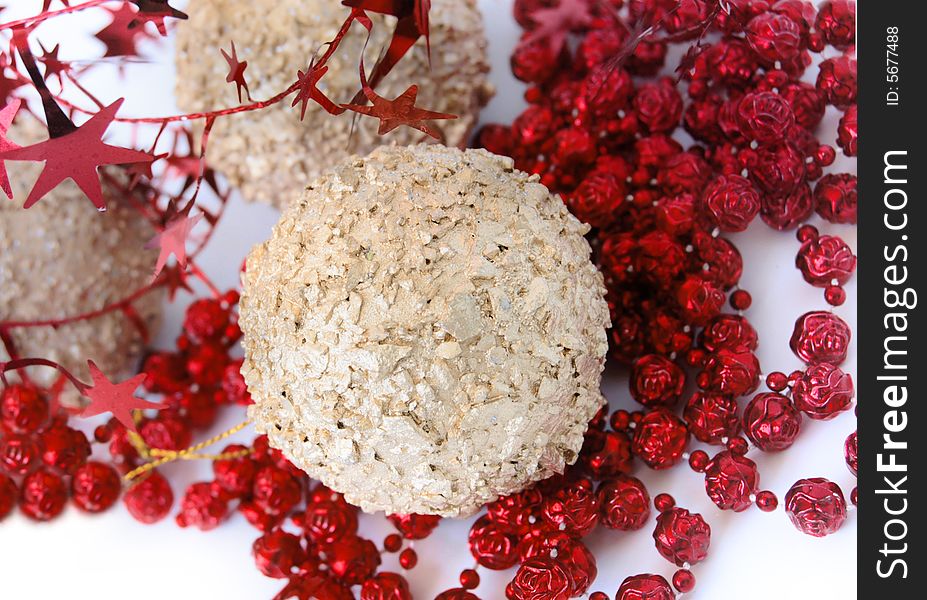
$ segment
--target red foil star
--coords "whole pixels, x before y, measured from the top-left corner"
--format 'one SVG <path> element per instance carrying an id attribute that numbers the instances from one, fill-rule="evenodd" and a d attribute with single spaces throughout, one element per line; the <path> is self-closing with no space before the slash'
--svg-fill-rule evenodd
<path id="1" fill-rule="evenodd" d="M 63 135 L 29 146 L 0 152 L 0 160 L 45 161 L 45 166 L 24 204 L 24 208 L 29 208 L 62 182 L 69 178 L 75 182 L 99 210 L 103 211 L 106 207 L 97 170 L 100 166 L 152 162 L 153 156 L 143 152 L 110 145 L 103 142 L 102 138 L 106 130 L 115 118 L 116 114 L 124 99 L 120 99 L 99 112 L 81 126 Z"/>
<path id="2" fill-rule="evenodd" d="M 153 280 L 160 274 L 170 256 L 174 255 L 181 269 L 185 269 L 187 260 L 186 241 L 191 231 L 203 217 L 201 213 L 192 218 L 184 214 L 180 214 L 168 223 L 164 230 L 147 243 L 145 248 L 160 248 L 160 253 L 156 265 Z"/>
<path id="3" fill-rule="evenodd" d="M 139 56 L 137 45 L 141 40 L 146 38 L 150 39 L 154 36 L 141 27 L 130 26 L 136 19 L 137 13 L 128 3 L 124 3 L 116 10 L 105 8 L 111 13 L 112 21 L 94 36 L 106 46 L 104 57 Z"/>
<path id="4" fill-rule="evenodd" d="M 548 40 L 553 51 L 559 54 L 570 30 L 588 27 L 593 20 L 586 0 L 561 0 L 557 6 L 550 8 L 544 8 L 536 10 L 531 17 L 537 27 L 530 32 L 526 38 L 525 43 L 531 43 L 542 40 Z"/>
<path id="5" fill-rule="evenodd" d="M 378 118 L 380 122 L 378 134 L 383 135 L 403 125 L 417 129 L 437 139 L 442 139 L 439 131 L 424 122 L 434 120 L 453 119 L 458 118 L 454 115 L 431 111 L 415 106 L 419 86 L 413 84 L 402 95 L 391 101 L 378 95 L 368 86 L 364 86 L 364 94 L 373 105 L 347 104 L 343 106 L 344 108 L 358 113 Z"/>
<path id="6" fill-rule="evenodd" d="M 43 56 L 39 60 L 45 65 L 45 77 L 46 81 L 53 76 L 57 77 L 60 85 L 62 78 L 62 74 L 67 73 L 71 67 L 70 63 L 62 61 L 57 57 L 60 49 L 60 44 L 55 45 L 53 49 L 49 51 L 40 42 L 39 44 L 43 52 Z"/>
<path id="7" fill-rule="evenodd" d="M 242 101 L 242 89 L 244 89 L 250 101 L 250 92 L 244 73 L 248 65 L 248 61 L 240 61 L 238 57 L 234 41 L 231 41 L 231 55 L 227 53 L 224 49 L 219 49 L 228 64 L 229 68 L 229 72 L 226 78 L 226 83 L 235 83 L 236 85 L 239 103 Z"/>
<path id="8" fill-rule="evenodd" d="M 170 6 L 168 0 L 131 0 L 138 8 L 138 12 L 134 19 L 128 24 L 129 29 L 137 28 L 142 28 L 146 23 L 150 22 L 154 24 L 161 35 L 166 37 L 167 33 L 164 18 L 175 18 L 183 20 L 187 19 L 188 15 Z"/>
<path id="9" fill-rule="evenodd" d="M 14 99 L 0 111 L 0 154 L 7 151 L 20 148 L 18 145 L 8 139 L 6 135 L 11 124 L 22 103 L 19 99 Z M 0 160 L 0 186 L 6 194 L 8 198 L 12 199 L 12 192 L 5 165 Z"/>
<path id="10" fill-rule="evenodd" d="M 304 120 L 309 100 L 316 102 L 331 114 L 340 114 L 344 112 L 344 108 L 338 106 L 316 87 L 318 83 L 328 70 L 328 66 L 310 65 L 306 71 L 298 70 L 298 80 L 299 88 L 292 105 L 294 107 L 301 103 L 300 116 L 300 120 Z"/>
<path id="11" fill-rule="evenodd" d="M 164 406 L 134 396 L 135 390 L 141 385 L 145 378 L 145 374 L 139 374 L 124 382 L 115 384 L 105 376 L 92 360 L 88 362 L 93 384 L 83 392 L 92 401 L 80 414 L 85 418 L 108 412 L 112 413 L 113 417 L 131 431 L 138 432 L 132 415 L 132 410 L 160 409 Z"/>

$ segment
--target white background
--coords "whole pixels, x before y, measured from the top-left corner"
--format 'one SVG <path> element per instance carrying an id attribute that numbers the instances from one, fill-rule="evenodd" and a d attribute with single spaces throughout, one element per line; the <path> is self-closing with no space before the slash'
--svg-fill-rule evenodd
<path id="1" fill-rule="evenodd" d="M 263 577 L 254 566 L 249 547 L 258 534 L 238 515 L 212 533 L 178 528 L 170 518 L 152 527 L 139 524 L 120 506 L 102 515 L 89 517 L 69 507 L 63 516 L 48 524 L 36 524 L 15 513 L 0 525 L 0 597 L 13 600 L 66 598 L 77 599 L 269 599 L 284 583 Z M 782 510 L 769 514 L 754 509 L 738 515 L 718 510 L 705 495 L 701 477 L 682 465 L 666 473 L 638 470 L 652 494 L 669 491 L 687 508 L 704 514 L 713 529 L 709 559 L 693 568 L 699 584 L 687 598 L 703 600 L 792 600 L 844 600 L 856 597 L 856 513 L 838 533 L 820 540 L 795 531 Z M 798 245 L 793 235 L 774 232 L 757 220 L 747 233 L 733 236 L 746 261 L 742 286 L 753 294 L 754 304 L 747 314 L 760 333 L 759 357 L 765 372 L 802 367 L 787 346 L 795 318 L 807 310 L 827 308 L 821 291 L 806 284 L 793 264 Z M 820 476 L 836 481 L 847 495 L 856 482 L 843 462 L 843 439 L 856 428 L 852 410 L 825 424 L 804 419 L 802 436 L 789 451 L 776 455 L 750 454 L 762 471 L 761 488 L 774 490 L 780 498 L 798 478 Z M 170 42 L 144 48 L 154 63 L 129 66 L 126 79 L 117 78 L 115 68 L 101 68 L 82 82 L 105 102 L 127 96 L 122 115 L 157 115 L 174 111 Z M 275 210 L 245 203 L 235 197 L 200 265 L 224 288 L 235 287 L 238 267 L 252 244 L 265 238 L 276 219 Z M 655 552 L 649 529 L 627 534 L 600 528 L 587 539 L 597 556 L 599 576 L 591 589 L 613 594 L 625 576 L 646 572 L 660 573 L 669 579 L 675 569 Z M 509 123 L 523 107 L 522 86 L 511 77 L 507 61 L 520 32 L 511 15 L 511 0 L 482 0 L 497 96 L 483 114 L 483 121 Z M 444 520 L 434 535 L 418 544 L 420 565 L 408 574 L 416 598 L 433 598 L 437 592 L 457 585 L 458 571 L 473 564 L 464 544 L 470 521 Z M 100 56 L 102 46 L 89 36 L 107 22 L 100 10 L 93 10 L 40 27 L 36 36 L 48 47 L 62 43 L 61 58 Z M 164 468 L 178 496 L 189 482 L 209 478 L 209 465 L 184 463 Z M 621 372 L 609 372 L 603 388 L 613 407 L 633 407 Z M 502 599 L 502 588 L 515 572 L 491 573 L 482 568 L 483 583 L 476 592 L 485 600 Z M 170 349 L 188 296 L 167 308 L 167 319 L 157 344 Z M 379 542 L 391 530 L 382 516 L 362 518 L 361 533 Z M 856 279 L 847 286 L 849 301 L 836 311 L 856 329 Z M 0 19 L 36 12 L 40 0 L 18 0 Z M 856 249 L 856 228 L 815 223 L 826 233 L 837 233 Z M 216 432 L 243 420 L 243 409 L 229 409 Z M 831 110 L 821 129 L 822 138 L 833 141 L 836 116 Z M 856 374 L 855 339 L 844 369 Z M 383 569 L 400 571 L 394 555 L 385 555 Z M 855 170 L 855 163 L 838 159 L 839 170 Z M 239 439 L 250 440 L 254 435 L 248 430 Z"/>

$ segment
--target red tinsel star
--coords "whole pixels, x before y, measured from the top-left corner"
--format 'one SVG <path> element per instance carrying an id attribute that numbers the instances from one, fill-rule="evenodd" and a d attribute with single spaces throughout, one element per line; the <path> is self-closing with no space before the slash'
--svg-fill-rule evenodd
<path id="1" fill-rule="evenodd" d="M 55 0 L 44 0 L 43 5 L 42 12 L 48 11 L 50 7 L 51 3 Z M 69 0 L 61 0 L 61 4 L 65 7 L 69 7 Z M 1 11 L 3 9 L 1 8 L 0 8 Z"/>
<path id="2" fill-rule="evenodd" d="M 52 76 L 56 76 L 60 85 L 62 78 L 62 74 L 68 72 L 71 68 L 70 63 L 62 61 L 57 57 L 60 49 L 60 44 L 56 44 L 51 51 L 47 50 L 41 42 L 38 43 L 43 52 L 43 56 L 39 60 L 45 65 L 45 78 L 47 82 Z"/>
<path id="3" fill-rule="evenodd" d="M 337 105 L 318 89 L 317 84 L 328 70 L 328 66 L 318 66 L 313 64 L 309 66 L 305 72 L 301 70 L 298 71 L 298 80 L 299 88 L 291 106 L 294 107 L 301 103 L 300 120 L 304 120 L 309 100 L 313 100 L 321 106 L 328 112 L 335 115 L 340 114 L 344 112 L 344 108 Z"/>
<path id="4" fill-rule="evenodd" d="M 192 218 L 185 214 L 181 213 L 167 224 L 164 230 L 146 244 L 145 248 L 160 248 L 160 253 L 156 265 L 153 280 L 160 274 L 171 254 L 173 254 L 181 268 L 185 268 L 187 260 L 186 247 L 186 240 L 192 230 L 203 217 L 201 213 Z"/>
<path id="5" fill-rule="evenodd" d="M 0 111 L 0 154 L 6 151 L 20 148 L 18 145 L 8 139 L 6 135 L 13 120 L 20 107 L 21 103 L 20 99 L 14 99 Z M 8 198 L 12 199 L 12 192 L 5 165 L 1 160 L 0 162 L 0 186 L 6 194 Z"/>
<path id="6" fill-rule="evenodd" d="M 124 3 L 116 10 L 106 7 L 112 16 L 112 21 L 94 36 L 107 46 L 104 57 L 133 56 L 139 56 L 137 45 L 140 40 L 146 38 L 150 39 L 154 37 L 142 27 L 129 27 L 137 18 L 137 12 L 130 4 Z"/>
<path id="7" fill-rule="evenodd" d="M 415 106 L 419 86 L 413 84 L 401 95 L 393 100 L 388 100 L 378 95 L 369 86 L 365 86 L 364 93 L 373 105 L 347 104 L 342 106 L 346 109 L 359 113 L 378 118 L 380 122 L 378 134 L 383 135 L 403 125 L 415 128 L 439 140 L 441 133 L 424 122 L 430 120 L 456 119 L 456 115 L 434 112 Z"/>
<path id="8" fill-rule="evenodd" d="M 559 53 L 565 43 L 566 37 L 570 30 L 588 27 L 592 22 L 592 17 L 587 0 L 561 0 L 556 7 L 538 9 L 532 14 L 531 18 L 537 26 L 526 37 L 526 43 L 532 43 L 542 40 L 549 40 L 551 46 L 555 53 Z"/>
<path id="9" fill-rule="evenodd" d="M 129 430 L 137 433 L 136 425 L 132 416 L 132 410 L 161 409 L 163 405 L 150 402 L 133 395 L 136 390 L 145 379 L 145 374 L 139 374 L 124 382 L 115 384 L 104 375 L 92 360 L 88 362 L 93 385 L 84 391 L 84 395 L 91 399 L 91 403 L 80 413 L 83 418 L 95 416 L 109 411 L 116 420 L 125 426 Z"/>
<path id="10" fill-rule="evenodd" d="M 129 28 L 143 27 L 146 23 L 150 22 L 154 24 L 161 35 L 166 37 L 167 33 L 164 19 L 169 17 L 184 20 L 188 19 L 188 15 L 174 8 L 169 5 L 169 0 L 129 0 L 138 7 L 138 12 L 134 19 L 128 25 Z"/>
<path id="11" fill-rule="evenodd" d="M 0 152 L 0 160 L 45 161 L 45 166 L 24 204 L 24 208 L 29 208 L 68 177 L 75 182 L 99 210 L 103 211 L 106 207 L 97 170 L 100 166 L 149 162 L 154 158 L 150 154 L 107 144 L 102 141 L 103 134 L 115 118 L 116 114 L 124 99 L 120 99 L 102 109 L 83 125 L 59 137 L 52 137 L 45 141 L 30 146 Z"/>
<path id="12" fill-rule="evenodd" d="M 229 67 L 229 72 L 226 78 L 226 83 L 235 83 L 237 88 L 238 100 L 242 102 L 242 89 L 244 89 L 250 101 L 250 92 L 244 73 L 248 65 L 248 61 L 239 61 L 234 41 L 231 41 L 231 56 L 223 49 L 219 50 L 227 62 Z"/>
<path id="13" fill-rule="evenodd" d="M 7 72 L 9 65 L 9 59 L 5 53 L 0 53 L 0 103 L 6 103 L 14 91 L 24 85 L 23 81 L 18 78 L 12 78 L 7 76 Z"/>
<path id="14" fill-rule="evenodd" d="M 172 303 L 177 293 L 181 289 L 192 294 L 194 290 L 187 284 L 188 275 L 185 269 L 178 264 L 165 266 L 160 275 L 160 280 L 167 289 L 168 299 Z"/>

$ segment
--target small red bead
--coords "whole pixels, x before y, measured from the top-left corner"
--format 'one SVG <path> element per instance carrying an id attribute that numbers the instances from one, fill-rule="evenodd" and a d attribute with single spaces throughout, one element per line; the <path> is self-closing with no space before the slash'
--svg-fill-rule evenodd
<path id="1" fill-rule="evenodd" d="M 15 482 L 4 474 L 0 473 L 0 521 L 10 514 L 17 502 L 18 492 Z"/>
<path id="2" fill-rule="evenodd" d="M 832 306 L 842 306 L 846 300 L 846 292 L 841 286 L 828 286 L 825 290 L 825 301 Z"/>
<path id="3" fill-rule="evenodd" d="M 673 575 L 672 582 L 674 587 L 681 593 L 687 593 L 692 591 L 695 587 L 695 578 L 691 571 L 687 569 L 680 569 Z"/>
<path id="4" fill-rule="evenodd" d="M 726 446 L 731 453 L 740 456 L 746 455 L 749 450 L 749 445 L 746 439 L 742 437 L 735 437 L 728 440 Z"/>
<path id="5" fill-rule="evenodd" d="M 756 496 L 756 504 L 759 509 L 765 512 L 773 512 L 778 506 L 778 499 L 774 493 L 770 491 L 760 491 Z"/>
<path id="6" fill-rule="evenodd" d="M 609 422 L 612 429 L 616 431 L 627 431 L 631 422 L 630 413 L 625 410 L 621 409 L 614 411 L 610 417 Z"/>
<path id="7" fill-rule="evenodd" d="M 781 372 L 773 372 L 767 375 L 766 384 L 769 389 L 775 392 L 781 392 L 788 387 L 789 380 L 788 376 Z"/>
<path id="8" fill-rule="evenodd" d="M 671 510 L 675 507 L 675 499 L 670 494 L 664 493 L 660 493 L 654 499 L 654 506 L 658 512 L 662 513 Z"/>
<path id="9" fill-rule="evenodd" d="M 597 592 L 592 592 L 589 596 L 589 600 L 610 600 L 610 596 L 606 593 L 599 591 L 595 591 Z"/>
<path id="10" fill-rule="evenodd" d="M 43 468 L 26 476 L 22 483 L 20 501 L 20 510 L 29 518 L 40 521 L 50 520 L 58 516 L 64 509 L 68 495 L 67 487 L 62 477 L 51 471 Z"/>
<path id="11" fill-rule="evenodd" d="M 797 231 L 796 236 L 799 241 L 803 243 L 809 241 L 813 240 L 817 238 L 819 234 L 817 228 L 811 225 L 802 225 Z"/>
<path id="12" fill-rule="evenodd" d="M 851 492 L 850 497 L 851 501 L 854 506 L 858 506 L 858 487 L 854 487 Z"/>
<path id="13" fill-rule="evenodd" d="M 473 569 L 465 569 L 460 574 L 459 580 L 462 587 L 466 589 L 474 589 L 478 587 L 480 583 L 480 577 L 477 571 Z"/>
<path id="14" fill-rule="evenodd" d="M 399 554 L 399 562 L 401 567 L 408 570 L 413 569 L 417 564 L 418 559 L 417 554 L 413 548 L 406 548 Z"/>
<path id="15" fill-rule="evenodd" d="M 749 292 L 742 289 L 738 289 L 731 294 L 729 303 L 736 310 L 743 311 L 749 309 L 752 303 L 752 298 Z"/>
<path id="16" fill-rule="evenodd" d="M 403 538 L 398 534 L 388 534 L 384 539 L 383 546 L 386 551 L 392 553 L 398 552 L 402 547 L 403 542 Z"/>
<path id="17" fill-rule="evenodd" d="M 689 464 L 692 469 L 697 472 L 703 472 L 709 463 L 710 462 L 710 458 L 707 453 L 701 450 L 697 450 L 692 452 L 689 459 Z"/>
<path id="18" fill-rule="evenodd" d="M 107 425 L 99 425 L 94 430 L 94 439 L 99 443 L 109 443 L 112 438 L 113 433 L 111 428 Z"/>
<path id="19" fill-rule="evenodd" d="M 149 473 L 145 478 L 135 482 L 126 492 L 123 497 L 123 502 L 131 515 L 137 520 L 146 524 L 152 524 L 166 517 L 170 510 L 173 503 L 174 497 L 171 487 L 165 478 L 157 471 Z"/>

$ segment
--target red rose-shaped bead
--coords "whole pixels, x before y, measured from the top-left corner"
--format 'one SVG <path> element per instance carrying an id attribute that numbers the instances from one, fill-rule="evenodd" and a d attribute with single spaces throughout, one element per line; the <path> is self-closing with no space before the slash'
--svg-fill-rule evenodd
<path id="1" fill-rule="evenodd" d="M 854 394 L 854 386 L 851 376 L 843 372 L 840 368 L 828 363 L 819 363 L 809 366 L 801 376 L 794 383 L 792 390 L 792 398 L 796 407 L 812 419 L 825 420 L 833 418 L 851 407 Z"/>
<path id="2" fill-rule="evenodd" d="M 745 318 L 739 315 L 729 314 L 722 314 L 708 323 L 699 335 L 699 345 L 709 352 L 716 352 L 722 349 L 738 351 L 752 351 L 756 349 L 758 344 L 758 336 L 755 330 Z"/>
<path id="3" fill-rule="evenodd" d="M 627 195 L 626 183 L 613 173 L 602 171 L 594 171 L 584 178 L 575 191 L 567 196 L 567 203 L 572 213 L 580 220 L 594 227 L 601 228 L 607 227 L 613 223 L 618 215 Z"/>
<path id="4" fill-rule="evenodd" d="M 519 568 L 514 578 L 506 587 L 505 593 L 507 600 L 568 600 L 572 595 L 573 586 L 566 568 L 558 561 L 549 557 L 535 557 L 524 562 Z"/>
<path id="5" fill-rule="evenodd" d="M 0 440 L 0 470 L 5 471 L 13 475 L 26 475 L 37 467 L 40 463 L 41 449 L 31 435 L 10 434 Z"/>
<path id="6" fill-rule="evenodd" d="M 617 592 L 616 600 L 675 600 L 676 595 L 670 584 L 662 576 L 658 575 L 643 574 L 629 577 L 623 581 Z"/>
<path id="7" fill-rule="evenodd" d="M 619 475 L 613 479 L 602 483 L 597 491 L 599 503 L 600 517 L 601 522 L 608 528 L 628 531 L 640 529 L 645 526 L 650 516 L 650 497 L 644 484 L 639 480 L 629 475 Z"/>
<path id="8" fill-rule="evenodd" d="M 776 93 L 762 91 L 748 94 L 743 97 L 737 105 L 737 122 L 740 130 L 746 139 L 764 144 L 782 141 L 787 131 L 791 128 L 795 121 L 789 102 L 783 97 Z"/>
<path id="9" fill-rule="evenodd" d="M 564 567 L 570 578 L 572 590 L 572 597 L 580 597 L 585 593 L 597 576 L 596 558 L 580 540 L 571 539 L 557 546 L 556 560 Z"/>
<path id="10" fill-rule="evenodd" d="M 230 317 L 229 309 L 223 307 L 219 300 L 211 299 L 201 299 L 193 302 L 187 309 L 184 321 L 184 331 L 191 340 L 202 341 L 221 337 L 229 323 Z"/>
<path id="11" fill-rule="evenodd" d="M 573 536 L 582 537 L 592 531 L 598 521 L 598 500 L 592 482 L 588 479 L 582 478 L 571 482 L 558 489 L 554 494 L 546 498 L 542 505 L 541 515 L 544 520 L 553 526 Z"/>
<path id="12" fill-rule="evenodd" d="M 796 265 L 807 282 L 817 287 L 827 287 L 833 285 L 843 285 L 849 280 L 856 268 L 856 257 L 848 245 L 839 237 L 827 235 L 823 235 L 810 239 L 803 243 L 796 257 Z"/>
<path id="13" fill-rule="evenodd" d="M 194 526 L 203 531 L 214 529 L 224 521 L 228 514 L 228 504 L 221 496 L 221 488 L 212 483 L 206 482 L 193 483 L 188 487 L 181 502 L 180 512 L 176 517 L 177 524 L 182 527 Z"/>
<path id="14" fill-rule="evenodd" d="M 358 527 L 357 510 L 343 501 L 323 500 L 308 503 L 300 523 L 309 540 L 318 544 L 330 544 L 341 538 L 355 535 Z"/>
<path id="15" fill-rule="evenodd" d="M 748 458 L 734 454 L 729 451 L 722 451 L 711 460 L 705 471 L 705 484 L 706 492 L 711 500 L 722 510 L 732 510 L 739 513 L 752 505 L 751 495 L 756 494 L 759 483 L 759 474 L 756 464 Z"/>
<path id="16" fill-rule="evenodd" d="M 642 84 L 633 98 L 633 106 L 640 122 L 652 133 L 659 133 L 672 131 L 679 124 L 682 114 L 683 106 L 682 99 L 678 90 L 672 81 L 668 79 L 662 79 L 656 82 Z"/>
<path id="17" fill-rule="evenodd" d="M 252 401 L 243 377 L 240 371 L 242 363 L 242 358 L 229 363 L 224 369 L 221 382 L 222 391 L 224 392 L 226 401 L 231 404 L 246 405 L 251 404 Z"/>
<path id="18" fill-rule="evenodd" d="M 746 407 L 743 418 L 743 428 L 745 433 L 758 448 L 766 452 L 780 451 L 790 447 L 799 434 L 801 425 L 801 414 L 793 405 L 789 398 L 776 393 L 761 393 L 754 397 Z"/>
<path id="19" fill-rule="evenodd" d="M 690 275 L 680 284 L 676 291 L 676 299 L 683 318 L 694 325 L 705 325 L 719 314 L 725 303 L 726 298 L 723 292 L 711 282 L 695 275 Z"/>
<path id="20" fill-rule="evenodd" d="M 55 518 L 63 511 L 68 495 L 67 487 L 62 478 L 48 469 L 41 469 L 26 476 L 21 484 L 20 503 L 20 509 L 27 517 L 39 521 L 46 521 Z"/>
<path id="21" fill-rule="evenodd" d="M 0 397 L 0 425 L 9 432 L 25 434 L 34 432 L 43 424 L 48 417 L 48 402 L 40 392 L 33 387 L 20 384 L 13 384 L 4 388 Z"/>
<path id="22" fill-rule="evenodd" d="M 682 152 L 671 158 L 660 171 L 657 178 L 658 184 L 665 193 L 675 195 L 686 193 L 699 194 L 707 183 L 711 176 L 711 169 L 707 162 L 700 156 L 692 152 Z"/>
<path id="23" fill-rule="evenodd" d="M 558 71 L 557 66 L 559 55 L 547 40 L 531 41 L 526 41 L 524 37 L 521 42 L 517 45 L 511 57 L 510 61 L 512 72 L 517 79 L 529 83 L 541 83 L 547 80 Z"/>
<path id="24" fill-rule="evenodd" d="M 733 397 L 739 397 L 753 392 L 757 387 L 759 383 L 760 366 L 756 355 L 750 351 L 722 348 L 711 354 L 706 360 L 703 371 L 699 374 L 697 382 L 704 390 Z"/>
<path id="25" fill-rule="evenodd" d="M 407 539 L 414 540 L 427 538 L 431 533 L 439 524 L 441 517 L 434 515 L 402 514 L 392 514 L 387 517 L 401 534 Z"/>
<path id="26" fill-rule="evenodd" d="M 81 509 L 87 512 L 95 513 L 104 511 L 110 508 L 118 500 L 121 490 L 121 480 L 119 474 L 109 465 L 99 462 L 91 461 L 80 467 L 74 474 L 71 481 L 71 493 L 74 503 Z"/>
<path id="27" fill-rule="evenodd" d="M 294 567 L 304 560 L 305 554 L 300 543 L 299 537 L 281 530 L 274 530 L 263 535 L 254 542 L 252 548 L 252 554 L 258 568 L 265 576 L 273 578 L 285 578 L 289 577 Z"/>
<path id="28" fill-rule="evenodd" d="M 236 497 L 243 497 L 251 492 L 258 465 L 251 457 L 246 455 L 236 458 L 232 458 L 213 461 L 213 469 L 215 480 L 225 491 Z M 225 448 L 221 453 L 226 455 L 245 451 L 245 446 L 234 444 Z"/>
<path id="29" fill-rule="evenodd" d="M 759 58 L 766 63 L 784 62 L 794 59 L 799 53 L 801 49 L 801 32 L 798 25 L 788 16 L 771 12 L 766 12 L 751 19 L 746 28 L 747 38 L 751 47 Z"/>
<path id="30" fill-rule="evenodd" d="M 701 195 L 701 206 L 714 225 L 727 232 L 735 232 L 744 231 L 759 212 L 761 205 L 759 193 L 747 179 L 738 175 L 720 175 L 708 184 Z"/>
<path id="31" fill-rule="evenodd" d="M 845 499 L 841 490 L 835 483 L 823 478 L 811 478 L 798 480 L 790 489 L 785 496 L 785 509 L 794 525 L 802 532 L 815 537 L 823 537 L 837 531 L 845 521 L 847 516 Z"/>
<path id="32" fill-rule="evenodd" d="M 528 146 L 536 145 L 546 141 L 555 129 L 555 116 L 552 110 L 546 106 L 532 105 L 516 118 L 512 126 L 512 131 L 521 143 Z"/>
<path id="33" fill-rule="evenodd" d="M 348 585 L 359 584 L 373 575 L 381 561 L 379 552 L 376 546 L 372 541 L 355 536 L 351 536 L 340 539 L 325 547 L 326 562 L 332 575 Z"/>
<path id="34" fill-rule="evenodd" d="M 520 538 L 517 548 L 518 558 L 521 562 L 537 557 L 546 557 L 551 556 L 551 551 L 559 548 L 574 541 L 574 538 L 565 532 L 550 528 L 546 522 L 542 522 L 539 526 L 534 527 Z"/>
<path id="35" fill-rule="evenodd" d="M 685 373 L 677 364 L 665 357 L 653 353 L 642 357 L 635 362 L 632 368 L 630 378 L 630 393 L 635 400 L 647 407 L 666 406 L 671 407 L 676 404 L 685 386 Z"/>
<path id="36" fill-rule="evenodd" d="M 658 552 L 665 558 L 678 566 L 682 566 L 686 563 L 693 565 L 704 560 L 707 556 L 710 540 L 711 529 L 700 514 L 693 514 L 682 508 L 673 508 L 662 513 L 658 516 L 653 535 Z"/>
<path id="37" fill-rule="evenodd" d="M 0 522 L 13 510 L 17 502 L 18 492 L 15 483 L 12 479 L 0 472 Z"/>
<path id="38" fill-rule="evenodd" d="M 825 114 L 826 104 L 823 97 L 812 84 L 804 82 L 792 82 L 780 89 L 780 95 L 787 100 L 796 123 L 804 129 L 812 130 L 818 126 Z"/>
<path id="39" fill-rule="evenodd" d="M 163 413 L 144 421 L 139 429 L 139 433 L 147 445 L 151 448 L 179 451 L 189 446 L 192 440 L 192 433 L 188 425 L 178 417 L 167 413 Z"/>
<path id="40" fill-rule="evenodd" d="M 388 572 L 380 572 L 375 576 L 364 581 L 360 594 L 361 600 L 412 600 L 412 595 L 408 583 L 405 578 L 396 573 Z"/>
<path id="41" fill-rule="evenodd" d="M 481 600 L 476 595 L 463 588 L 455 588 L 439 593 L 434 600 Z"/>
<path id="42" fill-rule="evenodd" d="M 91 453 L 91 446 L 84 433 L 75 429 L 65 426 L 54 426 L 43 432 L 40 439 L 43 449 L 42 460 L 48 466 L 68 474 L 73 474 L 80 466 L 84 464 Z"/>
<path id="43" fill-rule="evenodd" d="M 621 68 L 613 68 L 602 67 L 593 70 L 583 82 L 580 94 L 580 102 L 595 116 L 611 116 L 628 107 L 629 102 L 634 90 L 634 84 L 628 72 Z M 598 39 L 599 34 L 609 35 L 618 29 L 610 28 L 606 30 L 596 30 L 586 37 L 586 41 Z M 624 35 L 623 31 L 618 35 Z"/>
<path id="44" fill-rule="evenodd" d="M 764 195 L 762 202 L 761 215 L 762 220 L 770 227 L 780 231 L 792 229 L 810 218 L 814 211 L 814 202 L 810 186 L 806 183 L 801 183 L 785 195 Z"/>
<path id="45" fill-rule="evenodd" d="M 844 112 L 838 124 L 838 135 L 837 142 L 846 156 L 853 157 L 858 155 L 858 110 L 856 104 L 851 104 Z"/>
<path id="46" fill-rule="evenodd" d="M 825 311 L 810 311 L 797 319 L 790 341 L 790 346 L 793 352 L 802 360 L 808 364 L 825 362 L 837 365 L 841 364 L 846 358 L 851 338 L 851 332 L 846 322 L 833 313 Z"/>
<path id="47" fill-rule="evenodd" d="M 688 442 L 689 433 L 684 422 L 667 409 L 658 408 L 644 415 L 634 430 L 634 435 L 632 443 L 632 451 L 653 469 L 664 469 L 669 468 L 679 462 Z"/>
<path id="48" fill-rule="evenodd" d="M 172 490 L 167 480 L 159 473 L 155 471 L 135 483 L 126 491 L 123 497 L 123 501 L 129 513 L 137 520 L 143 523 L 152 524 L 166 517 L 170 510 L 174 499 Z"/>
<path id="49" fill-rule="evenodd" d="M 835 223 L 857 223 L 857 176 L 847 173 L 824 175 L 817 183 L 814 190 L 814 198 L 816 211 L 825 220 Z"/>
<path id="50" fill-rule="evenodd" d="M 301 482 L 288 472 L 276 467 L 269 466 L 261 469 L 255 476 L 253 487 L 253 499 L 256 505 L 269 515 L 282 515 L 288 513 L 300 500 L 302 495 Z"/>
<path id="51" fill-rule="evenodd" d="M 536 489 L 531 488 L 508 496 L 502 497 L 487 505 L 487 517 L 507 533 L 516 533 L 521 534 L 527 532 L 531 527 L 531 517 L 539 518 L 540 506 L 543 500 L 542 494 Z"/>
<path id="52" fill-rule="evenodd" d="M 770 147 L 760 147 L 753 155 L 752 163 L 748 165 L 749 176 L 761 191 L 768 195 L 782 197 L 792 192 L 803 180 L 805 176 L 805 162 L 800 152 L 787 142 Z"/>
<path id="53" fill-rule="evenodd" d="M 828 103 L 840 108 L 845 108 L 856 102 L 858 89 L 857 76 L 857 61 L 849 56 L 840 56 L 824 60 L 820 65 L 820 69 L 816 83 L 817 89 L 821 92 Z"/>
<path id="54" fill-rule="evenodd" d="M 848 0 L 826 0 L 818 6 L 818 12 L 815 21 L 815 30 L 820 32 L 826 42 L 840 50 L 844 50 L 856 43 L 856 11 L 855 2 Z"/>
<path id="55" fill-rule="evenodd" d="M 845 452 L 845 461 L 850 471 L 856 476 L 858 472 L 858 455 L 857 432 L 855 431 L 847 437 L 844 448 Z"/>
<path id="56" fill-rule="evenodd" d="M 631 451 L 631 442 L 626 432 L 598 432 L 599 435 L 587 435 L 588 446 L 584 444 L 580 459 L 590 475 L 597 480 L 608 478 L 631 470 L 633 457 Z"/>
<path id="57" fill-rule="evenodd" d="M 740 429 L 740 423 L 737 404 L 730 396 L 700 392 L 695 392 L 689 400 L 684 411 L 684 417 L 688 424 L 689 431 L 700 441 L 711 444 L 723 444 L 725 440 L 738 436 Z"/>
<path id="58" fill-rule="evenodd" d="M 656 230 L 647 233 L 636 240 L 637 248 L 634 264 L 634 271 L 656 284 L 664 284 L 675 276 L 683 267 L 686 256 L 682 244 L 663 231 Z"/>
<path id="59" fill-rule="evenodd" d="M 571 168 L 588 165 L 594 162 L 597 154 L 596 142 L 591 133 L 584 129 L 577 127 L 568 127 L 557 132 L 554 136 L 554 145 L 552 159 L 558 165 L 564 168 Z"/>
<path id="60" fill-rule="evenodd" d="M 470 529 L 468 541 L 471 553 L 479 564 L 489 569 L 498 570 L 508 569 L 518 561 L 518 553 L 517 549 L 518 539 L 513 535 L 504 532 L 499 525 L 489 520 L 488 516 L 483 516 L 476 521 Z"/>

